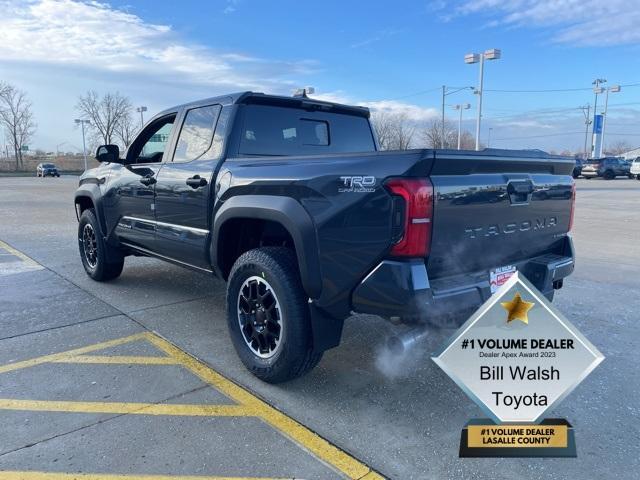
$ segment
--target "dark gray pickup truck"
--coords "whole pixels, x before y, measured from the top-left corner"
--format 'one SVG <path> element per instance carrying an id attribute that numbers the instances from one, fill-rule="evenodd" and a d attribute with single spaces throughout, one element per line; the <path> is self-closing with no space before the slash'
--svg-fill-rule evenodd
<path id="1" fill-rule="evenodd" d="M 235 348 L 246 367 L 263 380 L 278 383 L 306 373 L 318 363 L 324 351 L 339 344 L 344 320 L 354 312 L 376 314 L 397 322 L 424 324 L 451 313 L 477 308 L 516 268 L 550 299 L 575 266 L 570 234 L 574 205 L 573 160 L 532 151 L 483 150 L 479 152 L 444 150 L 379 151 L 367 109 L 318 101 L 305 97 L 285 97 L 246 92 L 186 104 L 163 111 L 148 122 L 122 157 L 116 145 L 99 146 L 96 156 L 102 165 L 83 174 L 75 196 L 80 256 L 87 274 L 99 282 L 119 276 L 127 255 L 151 256 L 226 279 L 228 324 Z"/>

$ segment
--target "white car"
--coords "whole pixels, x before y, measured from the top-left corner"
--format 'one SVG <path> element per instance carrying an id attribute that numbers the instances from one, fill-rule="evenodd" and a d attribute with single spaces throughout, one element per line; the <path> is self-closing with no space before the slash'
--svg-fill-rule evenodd
<path id="1" fill-rule="evenodd" d="M 635 176 L 636 179 L 640 180 L 640 157 L 637 157 L 632 163 L 630 171 L 631 175 Z"/>

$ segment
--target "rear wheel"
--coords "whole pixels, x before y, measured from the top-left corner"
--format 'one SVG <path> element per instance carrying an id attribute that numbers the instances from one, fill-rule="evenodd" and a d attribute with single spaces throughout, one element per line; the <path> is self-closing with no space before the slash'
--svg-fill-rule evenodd
<path id="1" fill-rule="evenodd" d="M 302 286 L 294 251 L 283 247 L 264 247 L 246 252 L 237 259 L 230 273 L 227 290 L 227 315 L 229 331 L 236 351 L 246 368 L 259 378 L 270 383 L 279 383 L 304 375 L 320 361 L 323 352 L 314 352 L 308 299 Z"/>
<path id="2" fill-rule="evenodd" d="M 102 237 L 100 227 L 93 209 L 86 209 L 81 216 L 78 228 L 78 240 L 81 259 L 86 273 L 93 279 L 97 281 L 105 281 L 113 279 L 119 276 L 122 272 L 124 261 L 124 257 L 119 250 L 107 244 Z"/>
<path id="3" fill-rule="evenodd" d="M 613 171 L 609 170 L 606 171 L 605 171 L 603 176 L 605 180 L 612 180 L 616 177 Z"/>

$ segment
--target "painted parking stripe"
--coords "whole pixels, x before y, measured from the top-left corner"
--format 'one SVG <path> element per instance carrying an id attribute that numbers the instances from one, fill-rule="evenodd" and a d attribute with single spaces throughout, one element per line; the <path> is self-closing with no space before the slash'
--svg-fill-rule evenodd
<path id="1" fill-rule="evenodd" d="M 378 480 L 384 478 L 356 459 L 304 426 L 268 404 L 214 370 L 153 333 L 143 332 L 126 337 L 107 341 L 79 348 L 0 366 L 0 374 L 47 363 L 105 363 L 122 364 L 127 358 L 133 363 L 153 365 L 180 365 L 237 403 L 236 405 L 195 405 L 110 402 L 87 402 L 5 399 L 0 399 L 0 409 L 12 410 L 86 413 L 104 413 L 150 415 L 178 415 L 215 417 L 220 416 L 257 417 L 322 461 L 350 479 L 365 480 Z M 81 474 L 62 474 L 43 472 L 0 472 L 0 480 L 70 480 L 74 478 L 91 480 L 99 478 L 125 480 L 172 479 L 177 478 L 169 476 Z M 144 339 L 167 355 L 151 357 L 93 355 L 97 351 Z M 226 477 L 185 477 L 179 478 L 208 479 L 221 479 Z"/>
<path id="2" fill-rule="evenodd" d="M 255 416 L 248 408 L 240 405 L 209 405 L 187 404 L 162 404 L 127 402 L 91 402 L 57 401 L 24 400 L 14 399 L 0 399 L 0 409 L 5 410 L 45 411 L 52 412 L 89 413 L 127 414 L 142 415 L 183 416 Z"/>
<path id="3" fill-rule="evenodd" d="M 7 254 L 19 258 L 16 261 L 0 262 L 0 276 L 12 275 L 27 272 L 40 270 L 44 269 L 44 267 L 26 255 L 0 240 L 0 254 Z"/>
<path id="4" fill-rule="evenodd" d="M 170 357 L 138 356 L 117 356 L 95 355 L 75 355 L 77 356 L 65 357 L 53 361 L 52 363 L 74 363 L 97 364 L 112 364 L 145 365 L 180 365 L 174 358 Z"/>
<path id="5" fill-rule="evenodd" d="M 32 471 L 0 471 L 0 480 L 174 480 L 178 479 L 183 480 L 294 480 L 289 477 L 285 478 L 249 477 L 231 477 L 209 476 L 186 476 L 182 475 L 178 476 L 150 475 L 122 475 L 106 474 L 68 473 L 59 473 Z"/>

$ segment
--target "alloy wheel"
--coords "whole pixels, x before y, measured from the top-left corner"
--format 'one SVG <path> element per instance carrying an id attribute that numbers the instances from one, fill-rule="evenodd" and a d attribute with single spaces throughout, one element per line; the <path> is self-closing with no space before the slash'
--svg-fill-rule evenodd
<path id="1" fill-rule="evenodd" d="M 271 285 L 263 278 L 256 276 L 252 276 L 245 280 L 240 289 L 237 300 L 238 320 L 244 341 L 254 354 L 262 358 L 269 358 L 275 355 L 279 349 L 283 338 L 283 322 L 282 313 L 278 299 Z"/>

